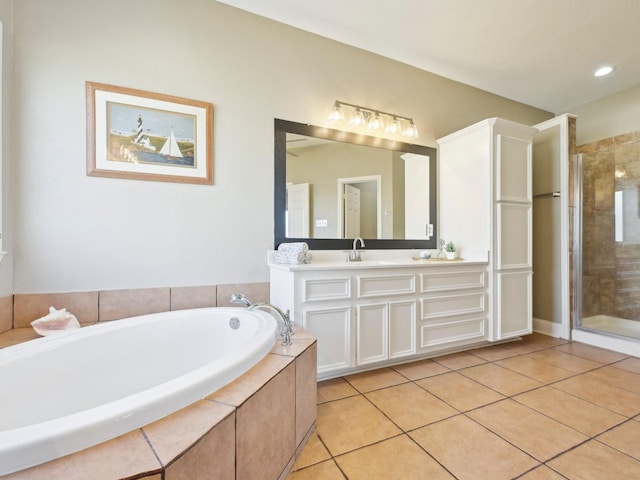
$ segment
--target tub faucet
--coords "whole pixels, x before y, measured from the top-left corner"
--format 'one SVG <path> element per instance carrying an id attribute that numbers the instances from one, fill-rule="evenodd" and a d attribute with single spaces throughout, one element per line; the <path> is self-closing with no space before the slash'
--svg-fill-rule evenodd
<path id="1" fill-rule="evenodd" d="M 241 294 L 235 293 L 231 295 L 230 299 L 230 303 L 237 304 L 242 304 L 246 306 L 247 307 L 251 307 L 251 302 L 246 298 L 244 294 Z"/>
<path id="2" fill-rule="evenodd" d="M 257 303 L 253 304 L 242 294 L 232 294 L 230 301 L 232 303 L 240 303 L 246 306 L 250 311 L 262 309 L 268 311 L 278 319 L 281 320 L 282 325 L 280 331 L 280 335 L 282 338 L 282 345 L 286 346 L 291 344 L 291 337 L 293 334 L 293 324 L 290 319 L 290 314 L 288 309 L 285 313 L 279 308 L 269 303 Z"/>
<path id="3" fill-rule="evenodd" d="M 361 248 L 364 248 L 365 246 L 364 240 L 360 237 L 356 237 L 353 242 L 353 247 L 351 251 L 349 251 L 348 262 L 358 261 L 362 261 L 361 255 L 361 251 L 357 250 L 357 243 L 359 240 Z"/>

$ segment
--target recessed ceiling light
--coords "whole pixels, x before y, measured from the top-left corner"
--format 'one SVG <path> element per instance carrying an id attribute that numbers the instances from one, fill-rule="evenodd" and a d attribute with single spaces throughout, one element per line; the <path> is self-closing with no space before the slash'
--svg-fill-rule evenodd
<path id="1" fill-rule="evenodd" d="M 612 66 L 604 66 L 594 71 L 594 76 L 597 77 L 605 76 L 611 73 L 614 69 Z"/>

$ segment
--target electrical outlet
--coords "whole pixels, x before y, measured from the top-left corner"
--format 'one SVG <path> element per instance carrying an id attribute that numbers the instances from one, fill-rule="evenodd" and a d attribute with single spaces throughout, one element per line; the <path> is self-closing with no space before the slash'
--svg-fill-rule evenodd
<path id="1" fill-rule="evenodd" d="M 317 219 L 315 222 L 315 226 L 318 227 L 327 227 L 328 225 L 328 220 L 326 219 Z"/>

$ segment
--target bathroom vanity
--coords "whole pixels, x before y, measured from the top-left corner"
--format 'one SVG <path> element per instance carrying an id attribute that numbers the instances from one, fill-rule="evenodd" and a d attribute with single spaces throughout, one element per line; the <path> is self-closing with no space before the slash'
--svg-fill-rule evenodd
<path id="1" fill-rule="evenodd" d="M 283 265 L 271 263 L 271 302 L 290 311 L 291 319 L 318 339 L 318 378 L 323 379 L 396 363 L 485 342 L 488 338 L 487 298 L 488 261 L 414 260 L 409 250 L 400 258 L 357 262 L 333 261 L 320 261 L 305 265 Z"/>
<path id="2" fill-rule="evenodd" d="M 532 332 L 532 139 L 537 129 L 493 117 L 438 140 L 437 185 L 430 183 L 430 191 L 439 193 L 430 202 L 431 209 L 437 203 L 423 240 L 365 240 L 368 247 L 362 262 L 347 262 L 345 253 L 336 249 L 345 249 L 350 241 L 341 236 L 338 240 L 294 238 L 276 234 L 276 246 L 283 241 L 307 241 L 314 250 L 312 264 L 281 265 L 274 262 L 274 252 L 270 252 L 271 302 L 285 310 L 289 308 L 293 322 L 318 338 L 318 378 L 323 379 L 515 338 Z M 437 238 L 453 241 L 465 260 L 415 259 L 420 249 L 433 249 Z M 276 185 L 276 199 L 283 196 L 286 167 L 281 153 Z M 275 218 L 284 224 L 285 212 L 284 203 L 276 201 Z M 429 158 L 436 159 L 435 151 L 429 151 Z M 436 176 L 435 169 L 430 176 L 431 183 Z"/>

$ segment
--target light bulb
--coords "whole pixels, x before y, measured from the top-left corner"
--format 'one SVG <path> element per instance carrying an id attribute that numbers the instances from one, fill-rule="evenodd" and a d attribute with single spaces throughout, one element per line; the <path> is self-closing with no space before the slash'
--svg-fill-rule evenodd
<path id="1" fill-rule="evenodd" d="M 335 123 L 343 121 L 345 117 L 344 118 L 344 113 L 342 107 L 337 101 L 332 108 L 330 113 L 328 119 L 330 123 Z"/>
<path id="2" fill-rule="evenodd" d="M 398 117 L 393 117 L 393 119 L 386 127 L 385 132 L 389 134 L 396 134 L 400 132 L 401 132 L 401 127 L 400 123 L 397 118 Z"/>
<path id="3" fill-rule="evenodd" d="M 349 125 L 355 127 L 362 125 L 365 121 L 364 115 L 360 108 L 356 108 L 356 109 L 349 120 Z"/>
<path id="4" fill-rule="evenodd" d="M 368 122 L 367 127 L 370 130 L 376 130 L 384 128 L 384 124 L 378 112 L 376 112 L 375 115 L 371 115 Z"/>
<path id="5" fill-rule="evenodd" d="M 419 137 L 418 132 L 416 125 L 413 123 L 412 119 L 409 124 L 403 133 L 404 136 L 414 139 Z"/>

